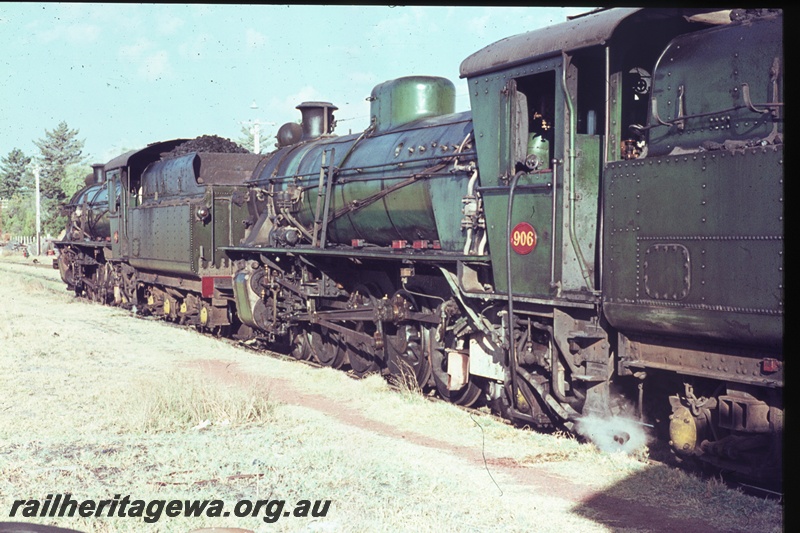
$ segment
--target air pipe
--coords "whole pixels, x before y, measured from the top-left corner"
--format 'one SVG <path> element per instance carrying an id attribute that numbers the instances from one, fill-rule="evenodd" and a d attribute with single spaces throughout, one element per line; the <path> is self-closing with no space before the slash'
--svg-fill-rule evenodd
<path id="1" fill-rule="evenodd" d="M 511 181 L 509 192 L 507 209 L 506 230 L 506 263 L 507 285 L 508 318 L 507 320 L 509 355 L 509 364 L 512 399 L 516 397 L 517 364 L 516 353 L 516 345 L 514 341 L 514 324 L 515 326 L 512 287 L 511 247 L 509 243 L 510 241 L 512 218 L 512 210 L 515 191 L 520 177 L 526 173 L 523 170 L 515 174 Z"/>
<path id="2" fill-rule="evenodd" d="M 468 204 L 470 200 L 474 198 L 474 191 L 478 176 L 478 172 L 474 165 L 473 161 L 466 167 L 454 163 L 454 170 L 472 170 L 472 175 L 469 180 L 467 193 L 463 200 Z M 467 232 L 465 245 L 463 251 L 463 255 L 469 255 L 472 245 L 474 231 L 473 227 L 468 227 Z M 475 199 L 476 215 L 477 217 L 477 199 Z"/>

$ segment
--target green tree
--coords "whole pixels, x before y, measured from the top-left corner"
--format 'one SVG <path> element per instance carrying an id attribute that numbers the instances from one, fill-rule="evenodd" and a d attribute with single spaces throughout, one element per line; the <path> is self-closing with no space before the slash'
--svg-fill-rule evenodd
<path id="1" fill-rule="evenodd" d="M 79 130 L 70 128 L 64 120 L 56 128 L 50 131 L 46 130 L 43 138 L 34 142 L 41 152 L 36 160 L 40 163 L 40 188 L 43 199 L 42 206 L 42 229 L 44 233 L 58 234 L 65 225 L 64 217 L 60 215 L 60 208 L 72 193 L 77 189 L 76 184 L 80 182 L 74 179 L 75 167 L 85 166 L 86 162 L 83 154 L 84 140 L 78 139 Z"/>
<path id="2" fill-rule="evenodd" d="M 87 185 L 87 174 L 92 175 L 91 168 L 84 165 L 69 165 L 66 170 L 66 175 L 61 183 L 62 189 L 68 199 L 72 197 L 77 191 Z"/>
<path id="3" fill-rule="evenodd" d="M 254 150 L 254 137 L 250 127 L 244 125 L 241 129 L 239 137 L 234 140 L 235 143 L 251 152 L 255 151 Z"/>
<path id="4" fill-rule="evenodd" d="M 29 192 L 28 183 L 33 181 L 27 165 L 32 161 L 22 150 L 15 148 L 0 160 L 0 196 L 3 200 L 3 205 L 0 209 L 0 234 L 31 235 L 29 228 L 21 221 L 20 217 L 27 216 L 24 205 L 21 205 L 23 195 Z"/>
<path id="5" fill-rule="evenodd" d="M 10 199 L 20 188 L 24 188 L 30 179 L 28 172 L 27 166 L 30 162 L 31 158 L 25 155 L 23 151 L 18 148 L 14 148 L 8 155 L 0 159 L 0 198 Z"/>
<path id="6" fill-rule="evenodd" d="M 7 202 L 7 206 L 2 210 L 3 233 L 13 235 L 29 236 L 35 234 L 35 204 L 34 193 L 18 191 Z"/>
<path id="7" fill-rule="evenodd" d="M 56 128 L 50 131 L 45 130 L 45 137 L 34 142 L 41 152 L 38 158 L 41 167 L 40 180 L 41 192 L 44 197 L 62 202 L 66 199 L 66 194 L 62 187 L 62 183 L 67 176 L 67 170 L 70 165 L 81 165 L 86 163 L 83 154 L 84 141 L 77 138 L 79 131 L 75 129 L 70 129 L 66 122 L 62 121 Z"/>
<path id="8" fill-rule="evenodd" d="M 240 136 L 233 141 L 238 145 L 253 153 L 255 144 L 254 137 L 254 130 L 252 125 L 243 125 L 240 132 Z M 259 144 L 259 154 L 265 154 L 275 149 L 276 133 L 265 130 L 262 123 L 260 127 Z"/>

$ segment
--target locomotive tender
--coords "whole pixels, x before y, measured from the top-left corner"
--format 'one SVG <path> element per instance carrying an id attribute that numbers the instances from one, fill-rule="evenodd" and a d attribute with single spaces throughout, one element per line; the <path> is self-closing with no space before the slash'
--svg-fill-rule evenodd
<path id="1" fill-rule="evenodd" d="M 60 243 L 62 275 L 71 288 L 189 324 L 289 345 L 292 355 L 356 373 L 379 372 L 435 388 L 441 396 L 463 406 L 483 402 L 513 420 L 538 427 L 569 427 L 583 415 L 632 415 L 663 427 L 675 453 L 755 478 L 780 476 L 783 426 L 783 85 L 782 12 L 773 10 L 613 9 L 593 12 L 557 25 L 501 40 L 465 58 L 459 71 L 468 83 L 472 111 L 455 113 L 454 84 L 440 77 L 412 76 L 384 82 L 371 91 L 371 125 L 359 135 L 334 136 L 334 106 L 326 102 L 301 103 L 302 125 L 287 124 L 278 132 L 278 148 L 269 155 L 200 153 L 161 159 L 183 140 L 158 143 L 112 160 L 99 171 L 107 188 L 108 232 L 98 241 L 73 231 Z"/>

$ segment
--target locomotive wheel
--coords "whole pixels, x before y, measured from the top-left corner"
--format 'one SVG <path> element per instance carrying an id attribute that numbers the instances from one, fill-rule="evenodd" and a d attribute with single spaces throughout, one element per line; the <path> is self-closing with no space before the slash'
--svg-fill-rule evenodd
<path id="1" fill-rule="evenodd" d="M 104 305 L 109 303 L 112 300 L 110 288 L 110 283 L 113 278 L 113 271 L 111 265 L 107 263 L 97 265 L 90 277 L 90 283 L 86 283 L 86 289 L 87 297 L 93 301 Z"/>
<path id="2" fill-rule="evenodd" d="M 345 345 L 348 361 L 352 371 L 359 377 L 362 377 L 369 373 L 380 372 L 380 366 L 376 356 L 366 344 L 360 342 L 357 344 L 346 343 Z M 365 332 L 370 333 L 376 330 L 373 324 L 364 322 L 358 322 L 354 330 L 361 333 Z"/>
<path id="3" fill-rule="evenodd" d="M 75 254 L 70 248 L 66 248 L 61 251 L 58 260 L 59 271 L 62 279 L 70 289 L 75 290 L 76 284 L 73 267 L 72 264 L 75 259 Z"/>
<path id="4" fill-rule="evenodd" d="M 126 306 L 134 306 L 138 304 L 138 296 L 136 288 L 137 283 L 135 270 L 130 267 L 126 268 L 126 265 L 122 265 L 122 269 L 120 273 L 121 285 L 121 290 L 125 300 L 127 300 L 122 303 Z"/>
<path id="5" fill-rule="evenodd" d="M 312 352 L 310 344 L 310 334 L 304 330 L 298 327 L 290 329 L 291 354 L 295 359 L 304 361 L 312 358 Z"/>
<path id="6" fill-rule="evenodd" d="M 359 377 L 362 377 L 369 373 L 379 372 L 381 368 L 375 355 L 370 348 L 370 347 L 361 342 L 354 344 L 347 342 L 346 347 L 348 360 L 352 371 Z M 350 302 L 353 306 L 370 306 L 374 307 L 376 300 L 374 295 L 377 294 L 377 288 L 371 285 L 357 285 L 354 289 Z M 354 326 L 355 331 L 372 335 L 376 330 L 374 324 L 362 321 L 360 321 Z"/>
<path id="7" fill-rule="evenodd" d="M 105 272 L 102 266 L 98 265 L 94 270 L 91 276 L 90 281 L 91 284 L 87 284 L 86 292 L 89 299 L 97 303 L 104 304 L 106 303 Z"/>
<path id="8" fill-rule="evenodd" d="M 446 366 L 446 358 L 444 350 L 440 349 L 434 349 L 431 356 L 432 373 L 437 391 L 443 398 L 455 404 L 466 407 L 472 407 L 481 396 L 481 389 L 474 382 L 471 375 L 469 380 L 465 386 L 458 390 L 449 390 L 448 385 L 448 377 Z"/>
<path id="9" fill-rule="evenodd" d="M 420 388 L 427 386 L 431 376 L 431 364 L 429 358 L 425 355 L 422 343 L 422 331 L 419 325 L 414 323 L 405 323 L 398 326 L 395 334 L 387 335 L 388 361 L 388 368 L 391 375 L 401 382 L 412 375 Z M 412 309 L 417 310 L 413 297 L 402 291 L 395 294 L 394 300 L 399 296 L 410 302 Z"/>
<path id="10" fill-rule="evenodd" d="M 323 365 L 338 369 L 343 365 L 346 358 L 346 352 L 340 340 L 338 333 L 318 326 L 314 326 L 309 333 L 309 343 L 311 354 L 314 360 Z"/>
<path id="11" fill-rule="evenodd" d="M 358 377 L 362 377 L 369 373 L 380 372 L 380 367 L 373 354 L 371 354 L 367 347 L 362 344 L 354 345 L 348 343 L 346 346 L 348 359 L 351 369 Z M 362 322 L 357 326 L 356 331 L 363 331 L 364 327 Z"/>
<path id="12" fill-rule="evenodd" d="M 399 325 L 396 335 L 387 336 L 388 356 L 388 366 L 390 374 L 400 381 L 412 376 L 419 387 L 425 387 L 428 383 L 432 374 L 430 360 L 424 355 L 418 326 L 410 324 Z"/>
<path id="13" fill-rule="evenodd" d="M 87 268 L 83 266 L 83 275 L 82 279 L 79 279 L 79 283 L 75 287 L 81 292 L 75 292 L 80 296 L 84 297 L 91 301 L 94 301 L 94 289 L 92 285 L 95 280 L 95 273 L 87 274 Z"/>
<path id="14" fill-rule="evenodd" d="M 467 383 L 467 385 L 458 391 L 450 391 L 447 387 L 447 383 L 439 381 L 434 373 L 438 393 L 444 398 L 457 405 L 465 407 L 470 407 L 474 405 L 480 397 L 481 393 L 481 389 L 471 380 Z"/>

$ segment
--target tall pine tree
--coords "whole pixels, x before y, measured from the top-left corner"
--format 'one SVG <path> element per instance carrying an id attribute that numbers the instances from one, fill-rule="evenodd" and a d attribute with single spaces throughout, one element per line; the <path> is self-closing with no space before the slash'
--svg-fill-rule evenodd
<path id="1" fill-rule="evenodd" d="M 20 204 L 24 204 L 26 197 L 27 182 L 30 181 L 30 173 L 26 174 L 28 165 L 31 159 L 21 149 L 15 148 L 0 160 L 0 199 L 5 200 L 0 208 L 0 234 L 12 233 L 30 235 L 29 229 L 21 219 L 26 214 L 24 207 L 20 209 Z"/>
<path id="2" fill-rule="evenodd" d="M 85 163 L 82 152 L 85 141 L 77 139 L 79 131 L 75 129 L 70 129 L 66 122 L 62 121 L 56 128 L 50 131 L 45 130 L 45 137 L 34 142 L 41 152 L 38 158 L 41 165 L 40 178 L 41 193 L 45 198 L 54 200 L 58 203 L 63 203 L 67 196 L 61 185 L 67 176 L 68 166 Z"/>
<path id="3" fill-rule="evenodd" d="M 26 176 L 27 166 L 30 162 L 31 158 L 25 155 L 23 151 L 18 148 L 14 148 L 8 155 L 0 159 L 0 198 L 10 199 L 18 190 L 26 188 L 28 180 L 30 182 L 30 177 Z"/>
<path id="4" fill-rule="evenodd" d="M 40 165 L 40 190 L 43 198 L 42 205 L 43 232 L 57 234 L 63 229 L 65 222 L 64 218 L 60 215 L 60 208 L 65 202 L 71 192 L 69 174 L 74 171 L 75 166 L 86 164 L 83 154 L 84 141 L 77 138 L 79 133 L 77 129 L 70 129 L 66 122 L 62 121 L 56 128 L 50 131 L 45 130 L 45 137 L 34 142 L 41 152 L 37 159 Z"/>

